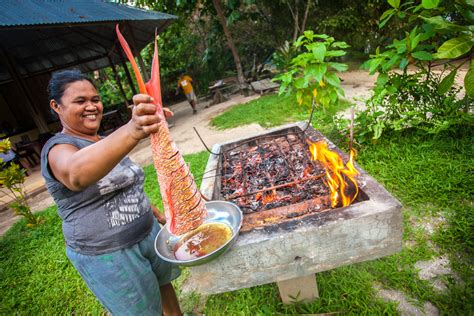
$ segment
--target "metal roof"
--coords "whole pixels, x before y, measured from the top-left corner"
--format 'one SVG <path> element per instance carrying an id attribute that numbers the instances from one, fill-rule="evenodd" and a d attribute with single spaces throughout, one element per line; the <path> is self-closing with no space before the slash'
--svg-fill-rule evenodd
<path id="1" fill-rule="evenodd" d="M 140 50 L 153 40 L 156 28 L 160 33 L 176 16 L 153 11 L 148 11 L 124 5 L 98 0 L 82 0 L 78 1 L 68 0 L 9 0 L 0 2 L 0 52 L 14 65 L 21 77 L 25 78 L 59 69 L 73 67 L 88 71 L 102 68 L 109 65 L 109 58 L 114 64 L 120 61 L 116 45 L 117 41 L 114 28 L 116 23 L 120 24 L 124 35 L 136 49 Z M 13 79 L 10 74 L 4 58 L 0 64 L 0 83 L 9 82 Z"/>

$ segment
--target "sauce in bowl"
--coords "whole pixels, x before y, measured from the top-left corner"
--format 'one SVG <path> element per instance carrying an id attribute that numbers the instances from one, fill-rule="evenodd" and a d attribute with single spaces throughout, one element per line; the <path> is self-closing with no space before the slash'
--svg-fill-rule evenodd
<path id="1" fill-rule="evenodd" d="M 174 253 L 177 260 L 190 260 L 204 256 L 211 253 L 219 248 L 232 238 L 232 229 L 228 225 L 221 223 L 207 223 L 200 226 L 196 229 L 183 236 L 175 246 Z"/>

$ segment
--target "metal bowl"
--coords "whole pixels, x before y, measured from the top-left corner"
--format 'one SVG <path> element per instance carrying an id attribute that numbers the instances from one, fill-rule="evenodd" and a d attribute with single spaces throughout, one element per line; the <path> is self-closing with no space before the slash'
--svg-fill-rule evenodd
<path id="1" fill-rule="evenodd" d="M 239 207 L 233 203 L 224 201 L 208 201 L 206 204 L 208 215 L 204 223 L 222 223 L 228 225 L 232 230 L 232 237 L 224 244 L 221 247 L 210 253 L 201 257 L 189 260 L 177 260 L 174 253 L 175 246 L 182 236 L 176 236 L 171 234 L 166 226 L 161 229 L 157 235 L 155 241 L 155 251 L 160 258 L 168 262 L 183 266 L 194 266 L 206 263 L 216 258 L 226 252 L 237 239 L 242 223 L 243 215 Z"/>

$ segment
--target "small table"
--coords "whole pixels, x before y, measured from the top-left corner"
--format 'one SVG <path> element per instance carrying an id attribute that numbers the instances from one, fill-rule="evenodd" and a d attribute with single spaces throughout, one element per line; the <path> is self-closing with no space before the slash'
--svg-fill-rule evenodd
<path id="1" fill-rule="evenodd" d="M 16 153 L 19 157 L 19 158 L 23 158 L 27 160 L 29 165 L 32 167 L 36 166 L 40 161 L 40 156 L 39 154 L 41 149 L 38 141 L 33 141 L 31 142 L 22 142 L 15 144 L 16 150 L 15 149 Z"/>
<path id="2" fill-rule="evenodd" d="M 223 92 L 228 85 L 221 80 L 220 80 L 210 87 L 209 85 L 209 89 L 211 93 L 212 97 L 211 105 L 213 105 L 221 103 L 227 100 L 227 99 L 223 94 Z"/>

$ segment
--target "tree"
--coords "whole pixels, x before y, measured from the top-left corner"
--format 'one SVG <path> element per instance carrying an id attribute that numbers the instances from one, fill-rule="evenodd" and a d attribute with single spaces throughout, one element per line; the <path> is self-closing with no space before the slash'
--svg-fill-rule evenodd
<path id="1" fill-rule="evenodd" d="M 285 0 L 284 1 L 287 5 L 293 19 L 294 24 L 293 37 L 293 42 L 294 40 L 295 42 L 299 35 L 303 33 L 306 28 L 306 25 L 309 12 L 311 5 L 313 1 L 311 0 L 307 0 L 306 2 L 304 14 L 303 18 L 301 21 L 301 26 L 300 23 L 300 16 L 299 12 L 300 0 L 295 0 L 293 5 L 293 1 Z M 317 0 L 316 3 L 317 5 Z"/>
<path id="2" fill-rule="evenodd" d="M 219 19 L 221 25 L 225 34 L 229 48 L 231 49 L 234 60 L 236 66 L 238 79 L 241 90 L 245 83 L 245 79 L 243 73 L 241 62 L 239 55 L 233 41 L 231 33 L 227 27 L 227 23 L 221 7 L 220 0 L 212 0 Z"/>

